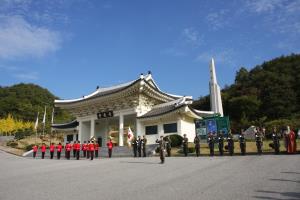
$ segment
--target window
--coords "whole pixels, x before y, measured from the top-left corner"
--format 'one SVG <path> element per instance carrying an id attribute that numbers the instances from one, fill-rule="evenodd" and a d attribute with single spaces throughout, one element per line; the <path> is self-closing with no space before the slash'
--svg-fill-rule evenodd
<path id="1" fill-rule="evenodd" d="M 168 124 L 164 124 L 163 127 L 164 129 L 164 133 L 176 133 L 177 131 L 177 123 L 172 123 Z"/>
<path id="2" fill-rule="evenodd" d="M 145 131 L 146 135 L 150 135 L 157 134 L 158 133 L 158 129 L 156 124 L 155 126 L 147 126 L 145 127 Z"/>
<path id="3" fill-rule="evenodd" d="M 73 141 L 73 135 L 67 135 L 67 140 L 68 142 Z"/>

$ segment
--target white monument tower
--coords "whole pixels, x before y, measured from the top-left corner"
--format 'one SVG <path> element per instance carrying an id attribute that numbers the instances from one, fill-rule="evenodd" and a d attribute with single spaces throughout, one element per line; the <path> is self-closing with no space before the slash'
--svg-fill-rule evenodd
<path id="1" fill-rule="evenodd" d="M 217 82 L 215 68 L 214 61 L 213 57 L 211 60 L 210 67 L 210 84 L 209 82 L 210 88 L 210 97 L 211 111 L 215 112 L 213 113 L 219 113 L 223 118 L 223 111 L 221 95 L 220 88 Z"/>

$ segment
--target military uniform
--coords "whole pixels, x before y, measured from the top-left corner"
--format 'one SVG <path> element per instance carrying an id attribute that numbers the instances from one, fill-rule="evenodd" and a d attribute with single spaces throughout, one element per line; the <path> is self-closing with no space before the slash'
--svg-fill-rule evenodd
<path id="1" fill-rule="evenodd" d="M 246 151 L 246 141 L 244 135 L 241 133 L 239 137 L 240 148 L 242 156 L 243 155 L 245 155 Z"/>
<path id="2" fill-rule="evenodd" d="M 224 150 L 224 139 L 222 134 L 220 134 L 218 138 L 218 145 L 220 156 L 223 156 Z"/>
<path id="3" fill-rule="evenodd" d="M 280 137 L 277 132 L 274 131 L 272 135 L 273 145 L 275 153 L 275 154 L 279 154 L 280 150 Z"/>
<path id="4" fill-rule="evenodd" d="M 137 141 L 135 137 L 133 137 L 131 144 L 133 149 L 134 157 L 137 157 Z"/>
<path id="5" fill-rule="evenodd" d="M 185 135 L 182 142 L 183 144 L 183 152 L 185 156 L 188 156 L 188 137 L 187 139 Z"/>
<path id="6" fill-rule="evenodd" d="M 256 136 L 255 137 L 257 149 L 257 152 L 260 156 L 262 153 L 262 144 L 263 146 L 262 135 L 258 133 L 254 135 Z"/>
<path id="7" fill-rule="evenodd" d="M 194 142 L 195 146 L 196 156 L 199 157 L 200 153 L 200 138 L 196 135 L 195 139 L 194 137 Z"/>
<path id="8" fill-rule="evenodd" d="M 143 153 L 143 157 L 146 157 L 146 148 L 147 140 L 145 136 L 144 136 L 142 140 L 142 145 Z"/>
<path id="9" fill-rule="evenodd" d="M 228 145 L 228 149 L 230 157 L 231 156 L 233 156 L 234 152 L 234 141 L 232 136 L 230 134 L 227 139 Z"/>
<path id="10" fill-rule="evenodd" d="M 214 156 L 214 139 L 213 135 L 209 135 L 207 139 L 208 144 L 209 146 L 210 152 L 210 156 Z"/>
<path id="11" fill-rule="evenodd" d="M 171 157 L 171 140 L 169 136 L 168 135 L 165 139 L 166 149 L 168 158 L 169 157 Z"/>
<path id="12" fill-rule="evenodd" d="M 140 135 L 137 140 L 137 146 L 138 156 L 141 157 L 142 147 L 142 141 L 140 137 Z"/>
<path id="13" fill-rule="evenodd" d="M 156 140 L 157 141 L 155 142 L 159 144 L 159 150 L 161 163 L 162 165 L 165 161 L 165 145 L 166 145 L 164 140 L 162 136 L 161 138 Z"/>

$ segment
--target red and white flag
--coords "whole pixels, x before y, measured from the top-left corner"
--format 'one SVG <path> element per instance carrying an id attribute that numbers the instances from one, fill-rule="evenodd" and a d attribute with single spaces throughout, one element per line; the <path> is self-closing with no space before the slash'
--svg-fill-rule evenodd
<path id="1" fill-rule="evenodd" d="M 39 118 L 38 120 L 39 114 L 39 112 L 38 112 L 35 124 L 34 129 L 37 130 L 38 124 Z"/>
<path id="2" fill-rule="evenodd" d="M 128 136 L 127 134 L 128 138 L 128 144 L 130 142 L 133 137 L 133 133 L 130 127 L 128 129 Z"/>

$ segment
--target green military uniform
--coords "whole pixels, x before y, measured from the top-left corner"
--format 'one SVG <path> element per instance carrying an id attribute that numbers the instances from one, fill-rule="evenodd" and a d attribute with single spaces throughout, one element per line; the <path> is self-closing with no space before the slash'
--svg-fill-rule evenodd
<path id="1" fill-rule="evenodd" d="M 246 141 L 244 136 L 242 132 L 239 137 L 240 147 L 242 156 L 243 155 L 245 155 L 246 151 Z"/>
<path id="2" fill-rule="evenodd" d="M 200 153 L 200 139 L 197 134 L 195 138 L 194 137 L 194 142 L 195 146 L 196 156 L 199 157 Z"/>
<path id="3" fill-rule="evenodd" d="M 188 139 L 184 133 L 184 137 L 182 142 L 183 144 L 183 152 L 185 156 L 188 156 Z"/>
<path id="4" fill-rule="evenodd" d="M 147 140 L 145 136 L 143 136 L 142 142 L 143 156 L 144 157 L 146 157 L 146 148 Z"/>
<path id="5" fill-rule="evenodd" d="M 168 157 L 171 157 L 171 140 L 169 136 L 167 136 L 165 140 L 167 153 Z"/>
<path id="6" fill-rule="evenodd" d="M 165 161 L 165 142 L 162 136 L 161 137 L 162 138 L 155 140 L 157 141 L 155 142 L 159 144 L 159 150 L 161 163 L 162 165 Z"/>

